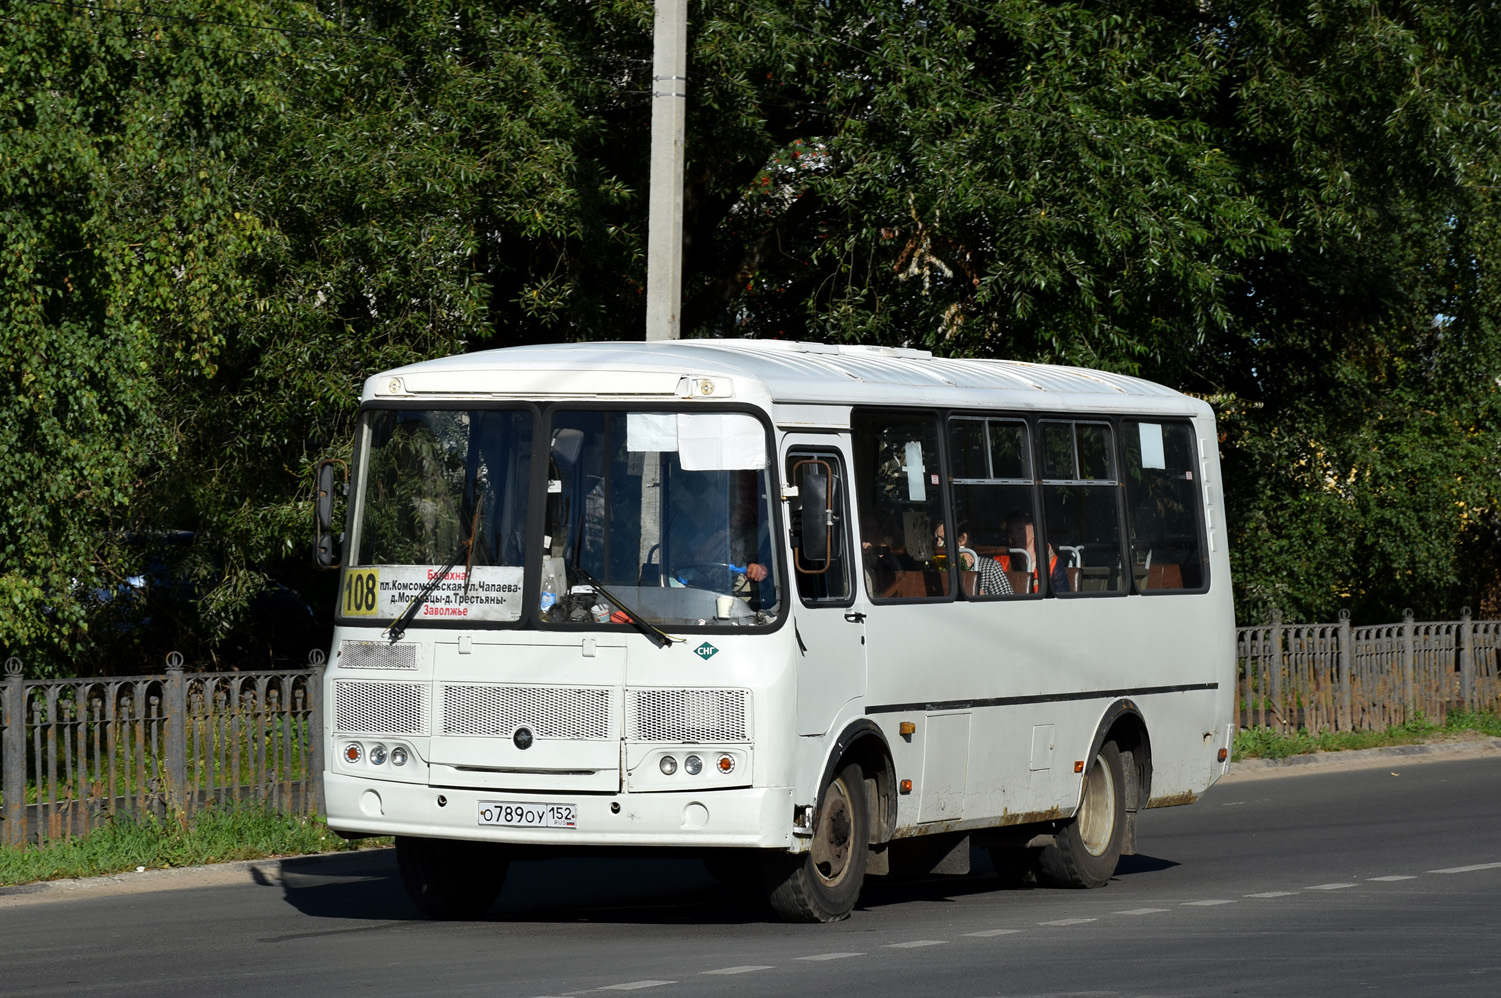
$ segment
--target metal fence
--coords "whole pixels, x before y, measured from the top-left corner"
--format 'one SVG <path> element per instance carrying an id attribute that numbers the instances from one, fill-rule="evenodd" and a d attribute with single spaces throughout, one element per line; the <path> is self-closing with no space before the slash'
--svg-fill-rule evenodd
<path id="1" fill-rule="evenodd" d="M 1473 621 L 1467 607 L 1458 622 L 1417 622 L 1409 609 L 1401 623 L 1353 627 L 1345 610 L 1336 624 L 1288 625 L 1275 616 L 1269 625 L 1237 629 L 1239 672 L 1237 695 L 1241 727 L 1293 732 L 1304 728 L 1311 734 L 1341 731 L 1382 730 L 1420 717 L 1441 723 L 1452 710 L 1495 711 L 1501 708 L 1501 621 Z"/>
<path id="2" fill-rule="evenodd" d="M 225 673 L 185 673 L 181 654 L 168 655 L 165 674 L 101 679 L 27 680 L 18 659 L 7 659 L 0 696 L 0 844 L 16 845 L 81 836 L 118 816 L 172 818 L 186 822 L 200 809 L 212 804 L 253 803 L 289 813 L 320 813 L 322 808 L 321 680 L 325 654 L 313 651 L 307 669 Z"/>

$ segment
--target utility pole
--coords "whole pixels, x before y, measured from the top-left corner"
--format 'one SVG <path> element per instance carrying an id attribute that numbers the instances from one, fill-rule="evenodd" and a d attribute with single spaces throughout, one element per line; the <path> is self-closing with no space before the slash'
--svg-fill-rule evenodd
<path id="1" fill-rule="evenodd" d="M 655 0 L 653 81 L 652 96 L 646 333 L 646 341 L 680 339 L 680 313 L 682 273 L 684 144 L 686 113 L 686 70 L 687 0 Z"/>

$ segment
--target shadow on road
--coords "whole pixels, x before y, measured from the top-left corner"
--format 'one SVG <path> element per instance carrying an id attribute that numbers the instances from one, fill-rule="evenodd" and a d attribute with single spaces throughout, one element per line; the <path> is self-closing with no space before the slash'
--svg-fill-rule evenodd
<path id="1" fill-rule="evenodd" d="M 694 859 L 604 858 L 570 858 L 513 863 L 500 897 L 485 922 L 655 924 L 741 924 L 772 920 L 763 902 L 749 892 L 720 885 Z M 401 887 L 393 849 L 283 860 L 279 868 L 286 901 L 303 914 L 318 918 L 378 922 L 403 922 L 421 919 Z M 869 879 L 858 907 L 868 909 L 911 903 L 940 903 L 978 894 L 1051 888 L 1013 887 L 998 882 L 983 850 L 976 849 L 972 858 L 972 872 L 967 876 Z M 1121 858 L 1116 877 L 1161 871 L 1179 865 L 1171 860 L 1141 855 Z"/>

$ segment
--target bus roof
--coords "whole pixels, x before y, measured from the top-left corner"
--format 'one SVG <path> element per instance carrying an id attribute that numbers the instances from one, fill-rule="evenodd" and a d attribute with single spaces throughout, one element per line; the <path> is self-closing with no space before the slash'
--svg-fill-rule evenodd
<path id="1" fill-rule="evenodd" d="M 668 341 L 587 342 L 492 349 L 422 362 L 379 374 L 365 382 L 365 401 L 435 395 L 459 397 L 565 397 L 602 396 L 614 398 L 688 397 L 787 404 L 1014 406 L 1032 408 L 1141 409 L 1160 412 L 1207 413 L 1207 405 L 1171 389 L 1142 379 L 1088 369 L 1002 360 L 935 358 L 929 351 L 903 348 L 745 339 L 693 339 Z"/>

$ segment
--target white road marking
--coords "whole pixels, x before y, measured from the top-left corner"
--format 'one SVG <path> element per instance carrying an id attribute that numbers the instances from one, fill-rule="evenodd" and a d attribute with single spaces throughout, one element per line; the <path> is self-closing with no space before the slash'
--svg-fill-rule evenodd
<path id="1" fill-rule="evenodd" d="M 1016 929 L 1002 928 L 966 933 L 963 934 L 968 937 L 984 938 L 993 937 L 1009 934 L 1016 934 L 1023 930 Z"/>
<path id="2" fill-rule="evenodd" d="M 1304 888 L 1306 890 L 1314 890 L 1329 891 L 1353 887 L 1358 885 L 1352 882 L 1339 882 L 1326 884 L 1309 886 Z"/>
<path id="3" fill-rule="evenodd" d="M 1379 877 L 1367 878 L 1370 882 L 1394 882 L 1415 879 L 1417 877 L 1410 875 L 1391 875 Z"/>
<path id="4" fill-rule="evenodd" d="M 632 982 L 602 987 L 595 990 L 613 990 L 630 991 L 678 983 L 676 981 L 654 980 L 644 980 L 642 981 Z"/>
<path id="5" fill-rule="evenodd" d="M 1118 911 L 1113 914 L 1121 915 L 1142 915 L 1165 912 L 1171 909 L 1159 908 L 1141 908 Z"/>
<path id="6" fill-rule="evenodd" d="M 1439 874 L 1456 874 L 1501 868 L 1501 862 L 1496 863 L 1480 864 L 1453 868 L 1440 869 L 1427 871 L 1428 873 Z"/>
<path id="7" fill-rule="evenodd" d="M 712 975 L 732 975 L 775 969 L 770 965 L 747 965 L 719 969 L 702 972 L 703 974 Z"/>
<path id="8" fill-rule="evenodd" d="M 1224 899 L 1210 899 L 1182 903 L 1185 906 L 1213 906 L 1234 903 L 1234 900 Z"/>
<path id="9" fill-rule="evenodd" d="M 914 948 L 946 944 L 948 940 L 915 940 L 911 941 L 891 944 L 886 944 L 886 948 Z"/>
<path id="10" fill-rule="evenodd" d="M 1257 898 L 1275 898 L 1291 896 L 1297 892 L 1281 891 L 1273 891 L 1261 893 L 1248 894 L 1244 897 Z"/>
<path id="11" fill-rule="evenodd" d="M 819 954 L 796 958 L 805 961 L 822 961 L 833 960 L 857 957 L 865 955 L 864 953 L 848 952 L 833 952 L 829 953 Z"/>
<path id="12" fill-rule="evenodd" d="M 1044 926 L 1068 926 L 1096 921 L 1096 918 L 1066 918 L 1057 920 L 1041 922 L 1037 924 Z"/>

